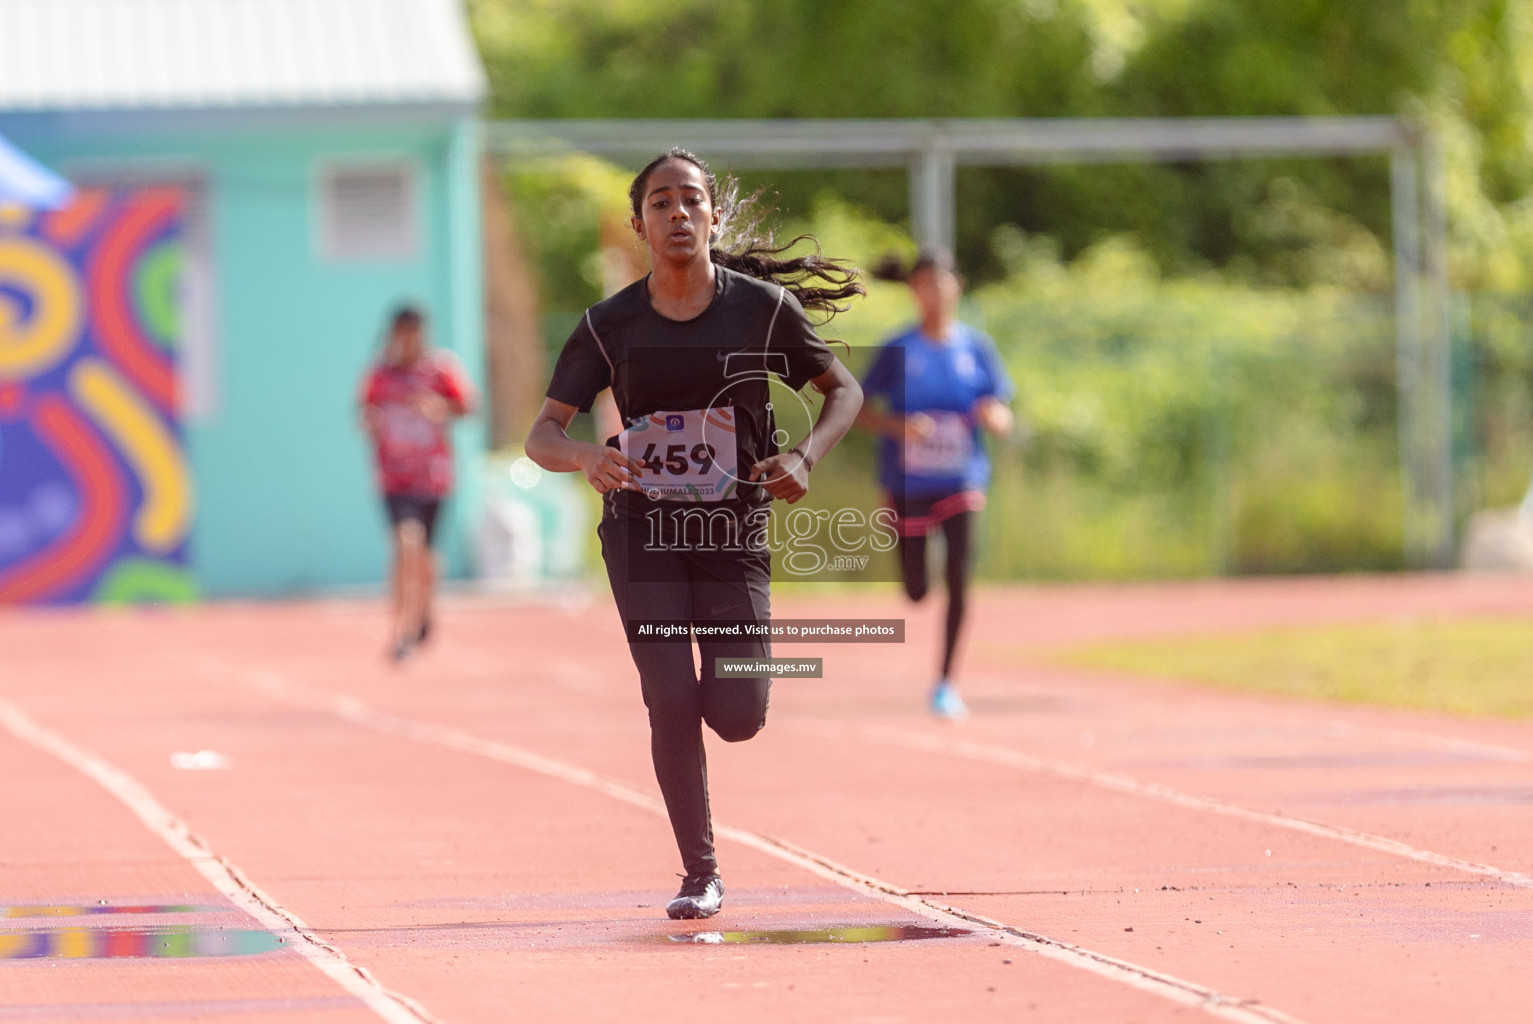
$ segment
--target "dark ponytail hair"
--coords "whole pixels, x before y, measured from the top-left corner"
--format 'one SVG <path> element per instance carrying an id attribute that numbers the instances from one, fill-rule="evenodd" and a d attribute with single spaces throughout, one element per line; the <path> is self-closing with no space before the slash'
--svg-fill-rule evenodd
<path id="1" fill-rule="evenodd" d="M 824 323 L 850 307 L 844 301 L 867 292 L 859 280 L 861 272 L 846 261 L 824 256 L 814 235 L 803 234 L 783 245 L 777 244 L 771 230 L 762 224 L 770 210 L 762 209 L 761 190 L 741 198 L 737 181 L 727 177 L 721 182 L 701 159 L 682 147 L 671 147 L 654 158 L 637 174 L 628 191 L 633 215 L 642 218 L 642 202 L 648 178 L 655 169 L 668 160 L 681 160 L 692 164 L 702 172 L 713 208 L 720 213 L 720 227 L 709 243 L 712 263 L 783 287 L 797 299 L 806 311 L 824 313 Z M 806 240 L 814 247 L 812 253 L 790 258 L 780 256 Z"/>

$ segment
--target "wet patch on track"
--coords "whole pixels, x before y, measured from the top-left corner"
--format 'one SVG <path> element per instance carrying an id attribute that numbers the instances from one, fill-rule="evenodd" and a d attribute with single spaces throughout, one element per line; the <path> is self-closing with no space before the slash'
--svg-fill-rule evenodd
<path id="1" fill-rule="evenodd" d="M 842 943 L 900 942 L 966 937 L 975 933 L 965 929 L 902 925 L 857 925 L 850 926 L 803 930 L 778 929 L 764 930 L 710 931 L 665 935 L 662 941 L 675 944 L 768 944 L 772 945 Z"/>

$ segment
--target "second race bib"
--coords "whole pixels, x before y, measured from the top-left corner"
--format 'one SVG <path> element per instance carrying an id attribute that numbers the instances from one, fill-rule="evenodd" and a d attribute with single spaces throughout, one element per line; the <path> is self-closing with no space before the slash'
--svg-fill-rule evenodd
<path id="1" fill-rule="evenodd" d="M 719 501 L 731 495 L 738 484 L 738 453 L 734 412 L 732 406 L 712 409 L 653 413 L 630 426 L 619 435 L 619 446 L 622 453 L 643 464 L 644 472 L 638 483 L 642 491 L 651 498 L 695 502 Z"/>
<path id="2" fill-rule="evenodd" d="M 973 453 L 972 429 L 964 416 L 956 412 L 943 411 L 927 413 L 935 424 L 932 433 L 924 438 L 908 440 L 904 445 L 904 469 L 907 474 L 933 476 L 950 476 L 962 474 Z"/>
<path id="3" fill-rule="evenodd" d="M 439 428 L 413 405 L 406 402 L 391 402 L 377 407 L 377 435 L 379 444 L 387 451 L 402 454 L 432 450 L 438 442 Z"/>

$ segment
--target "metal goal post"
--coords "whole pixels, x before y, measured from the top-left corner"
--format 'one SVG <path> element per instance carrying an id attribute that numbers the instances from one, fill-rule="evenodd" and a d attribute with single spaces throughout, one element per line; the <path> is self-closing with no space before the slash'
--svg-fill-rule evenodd
<path id="1" fill-rule="evenodd" d="M 1396 117 L 1251 117 L 1243 118 L 688 120 L 527 120 L 487 122 L 484 129 L 486 150 L 504 158 L 519 159 L 582 151 L 628 163 L 646 160 L 662 148 L 678 144 L 736 169 L 905 167 L 909 171 L 911 221 L 918 242 L 953 245 L 955 219 L 955 173 L 958 166 L 1014 166 L 1056 163 L 1175 162 L 1294 156 L 1318 157 L 1387 154 L 1391 162 L 1392 238 L 1395 274 L 1396 364 L 1406 560 L 1412 568 L 1448 568 L 1455 561 L 1447 232 L 1442 163 L 1436 140 L 1423 127 Z"/>

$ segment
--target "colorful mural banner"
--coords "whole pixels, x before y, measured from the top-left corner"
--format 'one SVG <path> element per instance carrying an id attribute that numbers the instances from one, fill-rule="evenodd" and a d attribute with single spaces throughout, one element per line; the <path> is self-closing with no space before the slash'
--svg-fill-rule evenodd
<path id="1" fill-rule="evenodd" d="M 173 189 L 81 190 L 70 206 L 47 214 L 0 206 L 0 603 L 152 602 L 189 600 L 196 594 L 187 560 L 193 498 L 178 407 L 177 371 L 180 330 L 178 287 L 182 259 L 183 194 Z"/>

